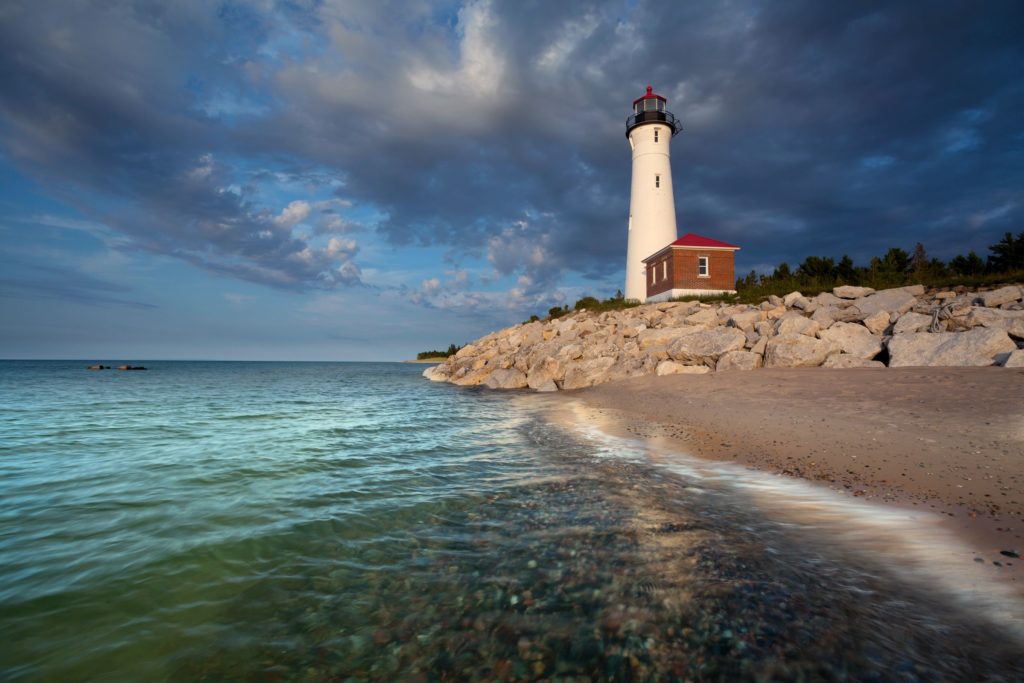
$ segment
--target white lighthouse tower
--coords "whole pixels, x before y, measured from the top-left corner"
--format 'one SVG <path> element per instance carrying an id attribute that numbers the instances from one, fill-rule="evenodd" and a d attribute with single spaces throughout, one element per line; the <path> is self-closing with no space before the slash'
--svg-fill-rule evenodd
<path id="1" fill-rule="evenodd" d="M 670 141 L 682 129 L 674 115 L 668 111 L 666 97 L 655 94 L 649 84 L 644 95 L 633 102 L 633 113 L 628 117 L 626 134 L 632 150 L 632 172 L 625 291 L 625 299 L 646 300 L 646 270 L 643 260 L 677 240 L 677 231 L 670 161 Z"/>

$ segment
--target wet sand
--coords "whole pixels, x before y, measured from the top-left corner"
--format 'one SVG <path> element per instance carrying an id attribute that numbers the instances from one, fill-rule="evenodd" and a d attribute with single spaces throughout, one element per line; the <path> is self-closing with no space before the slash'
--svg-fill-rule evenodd
<path id="1" fill-rule="evenodd" d="M 703 458 L 734 461 L 747 466 L 817 482 L 848 495 L 943 515 L 949 528 L 965 539 L 978 559 L 1004 569 L 1012 580 L 1024 561 L 1006 555 L 1002 551 L 1024 553 L 1024 370 L 997 368 L 911 368 L 855 369 L 801 368 L 641 378 L 573 392 L 611 434 L 654 440 Z"/>

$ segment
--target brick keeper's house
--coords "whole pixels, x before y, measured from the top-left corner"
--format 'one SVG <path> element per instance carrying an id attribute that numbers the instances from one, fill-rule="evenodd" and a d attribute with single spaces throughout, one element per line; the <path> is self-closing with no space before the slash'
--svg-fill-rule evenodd
<path id="1" fill-rule="evenodd" d="M 738 246 L 692 233 L 688 233 L 642 261 L 646 268 L 646 302 L 666 301 L 677 297 L 725 294 L 735 294 L 734 252 L 740 250 Z"/>

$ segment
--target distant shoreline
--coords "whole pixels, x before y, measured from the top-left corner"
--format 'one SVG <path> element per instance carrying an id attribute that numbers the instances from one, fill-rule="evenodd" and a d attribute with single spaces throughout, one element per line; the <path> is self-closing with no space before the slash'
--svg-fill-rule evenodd
<path id="1" fill-rule="evenodd" d="M 407 360 L 401 361 L 402 363 L 425 364 L 439 364 L 445 362 L 447 359 L 447 357 L 433 357 L 424 359 Z"/>

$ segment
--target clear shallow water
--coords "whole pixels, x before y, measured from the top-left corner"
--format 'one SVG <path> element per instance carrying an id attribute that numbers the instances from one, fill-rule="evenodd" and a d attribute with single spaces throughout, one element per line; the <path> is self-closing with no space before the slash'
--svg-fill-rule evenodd
<path id="1" fill-rule="evenodd" d="M 1024 675 L 1021 642 L 984 601 L 974 606 L 929 572 L 909 571 L 897 541 L 871 545 L 830 532 L 818 515 L 810 522 L 784 490 L 768 494 L 754 484 L 646 461 L 629 444 L 575 431 L 543 419 L 549 398 L 460 389 L 421 380 L 422 366 L 391 364 L 241 363 L 147 363 L 149 372 L 87 372 L 80 362 L 9 362 L 0 370 L 0 680 L 281 680 L 487 680 L 571 677 L 623 680 L 1020 680 Z"/>

